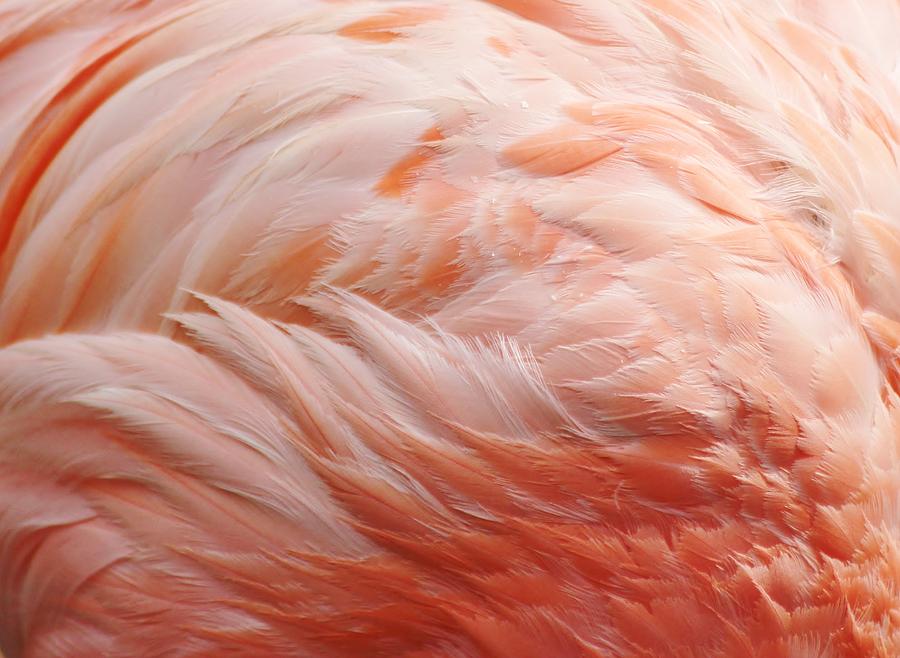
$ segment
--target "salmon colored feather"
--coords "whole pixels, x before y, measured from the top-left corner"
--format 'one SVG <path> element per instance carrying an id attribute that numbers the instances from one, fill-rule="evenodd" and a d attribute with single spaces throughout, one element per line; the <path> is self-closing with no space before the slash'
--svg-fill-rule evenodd
<path id="1" fill-rule="evenodd" d="M 7 658 L 132 658 L 897 658 L 900 648 L 900 4 L 883 0 L 0 0 L 0 649 Z"/>

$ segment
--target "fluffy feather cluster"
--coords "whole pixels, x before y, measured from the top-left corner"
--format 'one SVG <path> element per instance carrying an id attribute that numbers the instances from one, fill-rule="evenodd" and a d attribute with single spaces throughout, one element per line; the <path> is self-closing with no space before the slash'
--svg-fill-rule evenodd
<path id="1" fill-rule="evenodd" d="M 342 0 L 0 0 L 0 647 L 8 658 L 146 657 L 397 658 L 896 658 L 900 653 L 900 123 L 900 7 L 892 0 Z"/>

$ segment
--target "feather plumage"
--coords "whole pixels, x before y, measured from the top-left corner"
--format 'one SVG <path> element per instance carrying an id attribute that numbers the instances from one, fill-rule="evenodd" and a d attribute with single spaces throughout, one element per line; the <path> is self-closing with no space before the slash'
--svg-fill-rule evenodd
<path id="1" fill-rule="evenodd" d="M 8 658 L 91 656 L 497 656 L 888 658 L 900 653 L 900 195 L 897 190 L 899 9 L 890 0 L 751 0 L 395 1 L 192 0 L 0 2 L 0 647 Z"/>

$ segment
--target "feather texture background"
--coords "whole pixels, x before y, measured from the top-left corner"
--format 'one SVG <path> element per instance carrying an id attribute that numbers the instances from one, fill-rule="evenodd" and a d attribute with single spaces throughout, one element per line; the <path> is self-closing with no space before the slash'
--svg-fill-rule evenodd
<path id="1" fill-rule="evenodd" d="M 898 5 L 890 0 L 549 0 L 440 2 L 248 0 L 0 0 L 0 647 L 7 658 L 249 656 L 888 658 L 900 653 L 900 388 L 900 193 L 898 186 Z"/>

